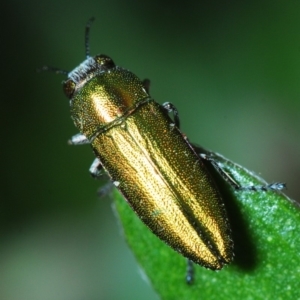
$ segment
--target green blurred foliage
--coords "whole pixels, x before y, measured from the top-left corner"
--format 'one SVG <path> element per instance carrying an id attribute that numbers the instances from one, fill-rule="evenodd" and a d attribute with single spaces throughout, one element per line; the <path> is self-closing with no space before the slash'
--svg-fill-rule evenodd
<path id="1" fill-rule="evenodd" d="M 135 1 L 12 1 L 1 5 L 2 72 L 1 125 L 3 135 L 1 153 L 3 175 L 1 180 L 0 233 L 0 298 L 5 300 L 28 299 L 157 299 L 149 285 L 142 280 L 133 256 L 120 236 L 120 231 L 110 208 L 110 199 L 96 199 L 98 183 L 90 179 L 87 170 L 94 157 L 88 146 L 69 147 L 65 141 L 76 132 L 69 116 L 68 101 L 62 93 L 60 83 L 64 78 L 55 74 L 35 73 L 35 68 L 45 64 L 71 70 L 84 59 L 84 25 L 91 16 L 97 17 L 91 31 L 91 52 L 109 54 L 118 65 L 129 69 L 142 78 L 151 78 L 151 95 L 160 103 L 167 101 L 173 102 L 179 110 L 183 130 L 191 140 L 205 147 L 221 153 L 246 167 L 259 173 L 268 181 L 285 181 L 288 185 L 287 195 L 296 200 L 300 199 L 299 181 L 300 171 L 299 151 L 300 107 L 300 1 L 251 1 L 226 3 L 222 1 L 149 2 Z"/>

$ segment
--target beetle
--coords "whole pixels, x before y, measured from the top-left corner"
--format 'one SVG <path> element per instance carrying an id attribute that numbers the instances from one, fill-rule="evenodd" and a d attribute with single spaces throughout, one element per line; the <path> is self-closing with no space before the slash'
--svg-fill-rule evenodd
<path id="1" fill-rule="evenodd" d="M 212 270 L 220 270 L 225 265 L 230 263 L 234 256 L 232 235 L 224 203 L 218 188 L 212 176 L 205 166 L 204 161 L 209 161 L 223 177 L 236 189 L 242 188 L 233 178 L 222 169 L 209 153 L 199 153 L 200 149 L 190 143 L 186 136 L 181 132 L 178 112 L 174 105 L 168 102 L 160 106 L 149 94 L 149 80 L 142 81 L 131 72 L 116 65 L 110 57 L 102 54 L 90 57 L 88 41 L 90 26 L 93 20 L 92 18 L 86 26 L 86 60 L 70 72 L 47 67 L 42 68 L 66 74 L 68 78 L 63 82 L 63 89 L 70 102 L 72 120 L 80 133 L 71 138 L 70 143 L 74 145 L 90 144 L 96 157 L 90 169 L 93 177 L 99 177 L 102 169 L 108 174 L 111 180 L 138 216 L 156 236 L 190 261 Z M 266 188 L 277 190 L 283 187 L 279 184 L 273 184 Z M 192 272 L 189 266 L 188 282 L 192 282 Z"/>

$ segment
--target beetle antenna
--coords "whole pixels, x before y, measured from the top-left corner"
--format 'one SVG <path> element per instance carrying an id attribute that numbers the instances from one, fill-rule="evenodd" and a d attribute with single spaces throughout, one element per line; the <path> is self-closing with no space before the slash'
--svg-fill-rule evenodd
<path id="1" fill-rule="evenodd" d="M 69 71 L 64 70 L 57 68 L 48 66 L 44 66 L 41 68 L 36 69 L 37 72 L 41 72 L 46 71 L 53 72 L 57 74 L 59 74 L 68 75 L 69 73 Z"/>
<path id="2" fill-rule="evenodd" d="M 85 30 L 85 46 L 86 58 L 90 57 L 90 52 L 89 37 L 90 29 L 91 25 L 95 19 L 93 16 L 92 18 L 90 18 L 86 25 Z"/>

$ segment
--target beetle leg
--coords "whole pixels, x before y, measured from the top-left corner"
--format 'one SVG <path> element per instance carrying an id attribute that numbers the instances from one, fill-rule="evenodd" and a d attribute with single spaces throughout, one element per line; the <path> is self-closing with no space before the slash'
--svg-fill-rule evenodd
<path id="1" fill-rule="evenodd" d="M 106 174 L 102 173 L 102 166 L 100 161 L 97 157 L 93 162 L 89 170 L 90 173 L 93 178 L 98 179 L 102 178 Z M 86 136 L 80 133 L 79 133 L 71 137 L 71 139 L 67 142 L 71 145 L 78 145 L 89 144 L 90 142 L 86 137 Z M 97 194 L 100 198 L 108 194 L 112 188 L 113 187 L 113 183 L 107 177 L 108 182 L 98 189 Z"/>
<path id="2" fill-rule="evenodd" d="M 187 260 L 187 265 L 186 276 L 186 280 L 187 284 L 192 284 L 194 280 L 194 265 L 192 261 L 188 259 Z"/>
<path id="3" fill-rule="evenodd" d="M 142 82 L 144 88 L 149 95 L 150 95 L 150 80 L 148 79 L 144 79 Z"/>
<path id="4" fill-rule="evenodd" d="M 114 187 L 114 185 L 112 181 L 107 178 L 108 180 L 106 183 L 97 190 L 97 194 L 99 198 L 101 198 L 107 195 L 109 195 L 111 191 Z M 106 177 L 104 173 L 103 176 L 105 176 Z"/>
<path id="5" fill-rule="evenodd" d="M 162 104 L 162 107 L 169 113 L 173 113 L 173 116 L 176 127 L 180 128 L 180 121 L 178 111 L 176 108 L 173 104 L 169 102 L 166 102 Z"/>
<path id="6" fill-rule="evenodd" d="M 77 145 L 88 144 L 90 143 L 88 139 L 87 140 L 86 136 L 80 133 L 77 134 L 73 136 L 72 136 L 70 140 L 68 140 L 68 143 L 71 145 Z"/>
<path id="7" fill-rule="evenodd" d="M 103 175 L 102 170 L 102 165 L 99 159 L 97 157 L 93 162 L 90 168 L 89 167 L 89 171 L 93 178 L 98 179 Z"/>
<path id="8" fill-rule="evenodd" d="M 213 153 L 206 150 L 198 146 L 194 145 L 192 145 L 193 147 L 202 159 L 209 162 L 222 177 L 225 181 L 229 183 L 235 190 L 261 191 L 280 191 L 286 188 L 286 184 L 284 183 L 277 182 L 264 185 L 250 186 L 241 186 L 233 177 L 230 173 L 226 171 L 222 165 Z"/>
<path id="9" fill-rule="evenodd" d="M 90 173 L 94 179 L 103 179 L 104 183 L 97 191 L 97 194 L 99 198 L 101 198 L 109 194 L 113 188 L 114 186 L 113 182 L 109 179 L 108 175 L 104 172 L 102 172 L 103 168 L 101 163 L 99 159 L 97 157 L 93 162 L 89 170 L 91 172 Z"/>
<path id="10" fill-rule="evenodd" d="M 222 168 L 214 158 L 210 157 L 206 154 L 200 153 L 200 157 L 205 160 L 210 162 L 210 163 L 215 169 L 223 178 L 226 181 L 235 189 L 237 190 L 241 189 L 241 186 L 235 181 L 231 175 Z"/>

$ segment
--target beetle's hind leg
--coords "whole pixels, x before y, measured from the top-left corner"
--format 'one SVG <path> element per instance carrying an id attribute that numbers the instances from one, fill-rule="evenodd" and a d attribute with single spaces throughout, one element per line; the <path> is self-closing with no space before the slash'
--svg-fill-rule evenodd
<path id="1" fill-rule="evenodd" d="M 214 168 L 222 177 L 225 181 L 229 183 L 235 190 L 256 191 L 280 191 L 286 188 L 286 187 L 285 183 L 277 182 L 264 185 L 259 185 L 243 186 L 238 183 L 233 177 L 231 173 L 226 170 L 215 154 L 195 145 L 192 145 L 194 149 L 202 159 L 210 163 Z"/>
<path id="2" fill-rule="evenodd" d="M 177 109 L 173 104 L 169 102 L 166 102 L 162 104 L 162 106 L 167 112 L 168 113 L 173 113 L 174 122 L 177 128 L 180 128 L 180 123 L 179 114 Z"/>

